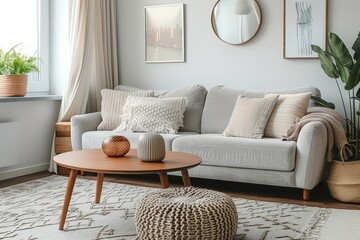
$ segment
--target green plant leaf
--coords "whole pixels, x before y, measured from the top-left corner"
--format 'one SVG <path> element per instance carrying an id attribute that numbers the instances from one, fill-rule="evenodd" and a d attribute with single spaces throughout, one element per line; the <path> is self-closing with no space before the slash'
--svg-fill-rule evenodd
<path id="1" fill-rule="evenodd" d="M 329 102 L 328 102 L 320 97 L 315 96 L 311 96 L 311 99 L 313 99 L 315 103 L 316 106 L 324 107 L 328 108 L 335 109 L 335 105 L 333 103 Z"/>
<path id="2" fill-rule="evenodd" d="M 329 45 L 330 51 L 335 59 L 336 59 L 342 63 L 346 68 L 351 69 L 352 69 L 354 63 L 351 55 L 348 49 L 341 39 L 334 33 L 330 33 L 329 36 Z"/>
<path id="3" fill-rule="evenodd" d="M 360 57 L 360 31 L 358 35 L 358 36 L 353 45 L 352 48 L 355 52 L 354 55 L 354 59 L 357 61 L 359 61 Z"/>
<path id="4" fill-rule="evenodd" d="M 343 81 L 341 82 L 347 83 L 349 78 L 349 69 L 342 64 L 337 58 L 334 58 L 334 59 L 336 63 L 336 67 L 337 67 L 340 78 Z"/>
<path id="5" fill-rule="evenodd" d="M 0 49 L 0 74 L 2 75 L 17 74 L 26 74 L 34 71 L 38 71 L 38 61 L 39 59 L 37 57 L 29 56 L 22 54 L 21 53 L 16 51 L 15 49 L 19 44 L 11 48 L 9 51 L 5 52 L 4 51 Z"/>
<path id="6" fill-rule="evenodd" d="M 356 87 L 360 81 L 360 61 L 357 61 L 353 68 L 352 69 L 350 73 L 348 82 L 346 83 L 345 88 L 346 90 L 350 90 Z"/>
<path id="7" fill-rule="evenodd" d="M 313 51 L 317 53 L 318 53 L 319 58 L 321 63 L 321 66 L 325 73 L 331 78 L 338 78 L 339 76 L 339 72 L 337 68 L 333 62 L 331 58 L 331 54 L 327 53 L 327 52 L 322 50 L 319 46 L 313 45 L 311 45 Z"/>

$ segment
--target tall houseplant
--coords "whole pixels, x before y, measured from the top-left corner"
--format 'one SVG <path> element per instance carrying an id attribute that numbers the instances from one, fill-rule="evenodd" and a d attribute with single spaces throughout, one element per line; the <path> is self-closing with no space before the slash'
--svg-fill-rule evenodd
<path id="1" fill-rule="evenodd" d="M 317 46 L 312 44 L 312 50 L 317 53 L 320 59 L 322 69 L 329 77 L 334 79 L 337 85 L 344 111 L 346 123 L 346 129 L 350 145 L 352 146 L 352 154 L 350 162 L 345 162 L 343 158 L 342 161 L 334 161 L 331 163 L 329 175 L 327 180 L 330 192 L 333 197 L 341 201 L 348 202 L 360 202 L 360 127 L 360 108 L 359 104 L 360 100 L 360 88 L 358 87 L 360 80 L 360 32 L 352 47 L 354 51 L 353 57 L 343 41 L 334 33 L 330 33 L 328 39 L 328 50 L 324 50 Z M 345 98 L 339 83 L 341 80 L 347 95 Z"/>
<path id="2" fill-rule="evenodd" d="M 38 58 L 34 56 L 30 56 L 23 54 L 16 50 L 17 45 L 7 51 L 0 49 L 0 97 L 24 96 L 27 91 L 27 83 L 28 73 L 38 71 Z"/>

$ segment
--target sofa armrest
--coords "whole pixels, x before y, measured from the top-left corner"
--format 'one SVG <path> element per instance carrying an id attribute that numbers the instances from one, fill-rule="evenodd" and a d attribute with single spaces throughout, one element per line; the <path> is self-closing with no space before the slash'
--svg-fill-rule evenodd
<path id="1" fill-rule="evenodd" d="M 80 115 L 76 115 L 71 118 L 71 139 L 72 149 L 75 150 L 81 150 L 82 148 L 82 134 L 88 131 L 93 131 L 97 130 L 97 126 L 101 123 L 102 119 L 101 114 L 100 112 L 96 112 L 94 113 L 84 114 Z"/>
<path id="2" fill-rule="evenodd" d="M 327 130 L 325 126 L 322 122 L 317 121 L 306 124 L 301 130 L 297 142 L 297 151 L 295 173 L 295 179 L 296 187 L 310 190 L 316 186 L 320 181 L 322 181 L 326 174 L 328 164 L 325 158 L 327 149 Z"/>

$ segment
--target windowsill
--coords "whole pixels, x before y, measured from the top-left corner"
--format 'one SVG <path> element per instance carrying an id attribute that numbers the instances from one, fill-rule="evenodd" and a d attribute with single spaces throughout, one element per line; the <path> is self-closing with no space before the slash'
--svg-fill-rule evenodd
<path id="1" fill-rule="evenodd" d="M 38 95 L 32 94 L 28 94 L 23 97 L 0 97 L 0 103 L 9 102 L 20 102 L 35 101 L 39 101 L 56 100 L 62 100 L 62 96 L 58 95 L 50 95 L 46 94 Z"/>

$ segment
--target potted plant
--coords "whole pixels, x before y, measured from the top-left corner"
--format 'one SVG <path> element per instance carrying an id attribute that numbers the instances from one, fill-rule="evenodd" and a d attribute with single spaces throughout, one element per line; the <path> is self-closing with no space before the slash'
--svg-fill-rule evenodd
<path id="1" fill-rule="evenodd" d="M 359 122 L 360 110 L 359 106 L 360 98 L 360 90 L 358 86 L 360 81 L 360 32 L 352 47 L 354 51 L 353 57 L 343 41 L 334 33 L 330 33 L 328 39 L 328 50 L 324 50 L 314 44 L 311 49 L 318 54 L 322 68 L 327 75 L 335 80 L 340 96 L 342 105 L 344 110 L 346 128 L 349 144 L 352 151 L 352 155 L 349 160 L 341 159 L 335 160 L 331 162 L 329 175 L 327 181 L 330 192 L 333 197 L 341 201 L 348 202 L 360 202 L 360 120 Z M 345 93 L 343 94 L 340 84 L 344 85 Z"/>
<path id="2" fill-rule="evenodd" d="M 28 56 L 17 51 L 14 49 L 19 45 L 16 45 L 6 52 L 0 48 L 0 97 L 4 97 L 25 96 L 27 89 L 27 83 L 28 73 L 38 71 L 38 58 L 33 56 Z"/>

